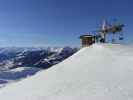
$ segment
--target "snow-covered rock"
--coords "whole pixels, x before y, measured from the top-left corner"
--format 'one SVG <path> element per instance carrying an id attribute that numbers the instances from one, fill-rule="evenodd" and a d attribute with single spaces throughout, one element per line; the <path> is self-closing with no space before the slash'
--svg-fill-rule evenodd
<path id="1" fill-rule="evenodd" d="M 16 83 L 8 85 L 7 87 L 1 89 L 0 92 L 0 98 L 3 100 L 133 100 L 133 47 L 123 45 L 115 44 L 94 44 L 93 46 L 84 48 L 72 56 L 60 63 L 48 69 L 49 70 L 42 71 L 33 76 Z"/>

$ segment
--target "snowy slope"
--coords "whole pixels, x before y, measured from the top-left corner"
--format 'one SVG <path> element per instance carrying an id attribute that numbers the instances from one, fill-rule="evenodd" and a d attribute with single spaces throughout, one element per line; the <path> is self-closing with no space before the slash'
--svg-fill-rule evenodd
<path id="1" fill-rule="evenodd" d="M 61 63 L 56 65 L 53 67 L 45 71 L 42 71 L 35 75 L 14 84 L 11 84 L 6 87 L 1 89 L 0 92 L 0 96 L 1 100 L 133 100 L 133 47 L 116 44 L 96 44 L 90 47 L 81 49 L 81 50 Z"/>

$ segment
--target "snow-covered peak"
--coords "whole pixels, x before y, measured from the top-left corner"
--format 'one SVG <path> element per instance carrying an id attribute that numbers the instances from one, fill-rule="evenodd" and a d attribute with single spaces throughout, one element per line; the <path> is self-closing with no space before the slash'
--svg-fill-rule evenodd
<path id="1" fill-rule="evenodd" d="M 2 100 L 133 100 L 133 84 L 132 86 L 133 80 L 133 47 L 115 44 L 94 44 L 94 45 L 82 49 L 78 52 L 64 61 L 45 71 L 42 71 L 35 75 L 19 82 L 14 84 L 12 84 L 0 90 L 0 96 Z"/>

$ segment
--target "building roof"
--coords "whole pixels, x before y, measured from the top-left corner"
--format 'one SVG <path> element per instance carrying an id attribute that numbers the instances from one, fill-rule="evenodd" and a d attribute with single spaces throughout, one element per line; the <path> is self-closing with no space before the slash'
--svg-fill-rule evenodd
<path id="1" fill-rule="evenodd" d="M 81 35 L 80 38 L 89 37 L 94 37 L 94 35 L 87 34 L 89 35 Z"/>

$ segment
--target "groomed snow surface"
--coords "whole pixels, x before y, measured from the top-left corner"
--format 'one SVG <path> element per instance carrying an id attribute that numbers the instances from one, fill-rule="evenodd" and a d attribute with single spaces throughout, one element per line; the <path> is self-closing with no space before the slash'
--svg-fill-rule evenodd
<path id="1" fill-rule="evenodd" d="M 78 52 L 61 63 L 54 66 L 47 70 L 39 72 L 35 75 L 33 76 L 16 83 L 11 84 L 4 88 L 0 89 L 0 99 L 3 100 L 133 100 L 133 48 L 132 46 L 128 46 L 117 44 L 95 44 L 90 47 L 87 47 L 82 49 Z"/>

